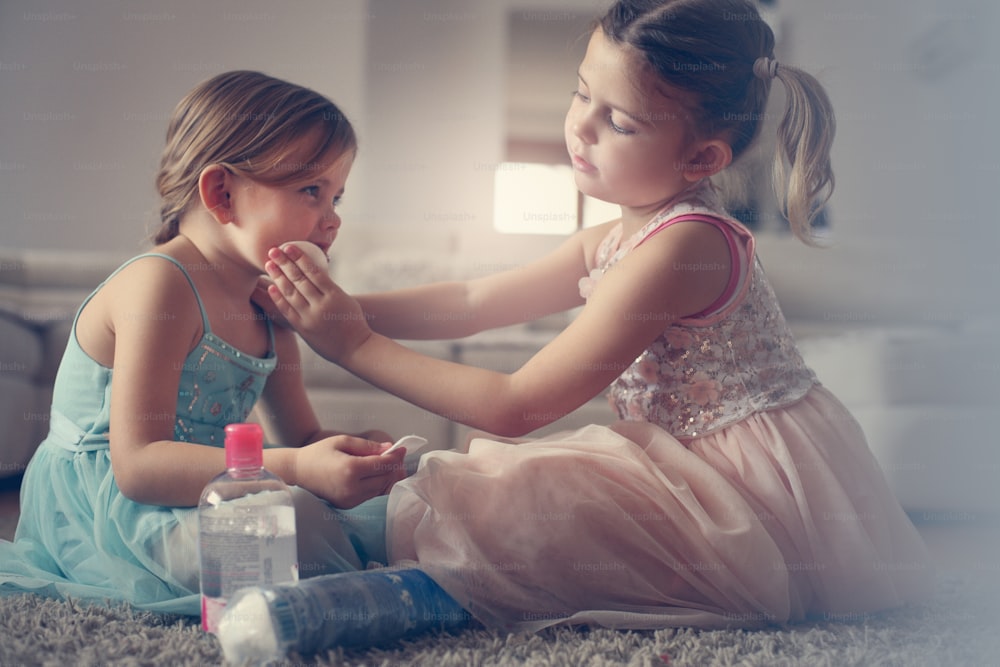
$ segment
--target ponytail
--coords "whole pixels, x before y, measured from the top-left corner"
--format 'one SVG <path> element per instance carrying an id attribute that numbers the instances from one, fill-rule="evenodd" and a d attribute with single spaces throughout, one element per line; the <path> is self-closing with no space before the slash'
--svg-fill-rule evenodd
<path id="1" fill-rule="evenodd" d="M 784 84 L 786 92 L 785 112 L 778 126 L 773 178 L 775 192 L 794 235 L 808 245 L 817 245 L 811 226 L 812 220 L 832 194 L 835 182 L 830 160 L 830 151 L 835 132 L 835 119 L 831 103 L 822 86 L 813 76 L 799 69 L 782 64 L 775 67 L 774 76 Z"/>

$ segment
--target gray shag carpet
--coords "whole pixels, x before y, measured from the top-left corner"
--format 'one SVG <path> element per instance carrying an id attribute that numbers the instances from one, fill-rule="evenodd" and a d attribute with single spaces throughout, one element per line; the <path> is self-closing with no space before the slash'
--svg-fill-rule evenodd
<path id="1" fill-rule="evenodd" d="M 333 651 L 319 656 L 290 656 L 285 665 L 458 667 L 527 665 L 539 667 L 569 667 L 619 665 L 642 667 L 727 665 L 779 667 L 804 665 L 824 667 L 864 666 L 935 667 L 1000 665 L 1000 589 L 993 583 L 985 586 L 980 575 L 993 573 L 956 572 L 942 574 L 936 595 L 924 603 L 878 615 L 810 623 L 783 629 L 744 631 L 703 631 L 680 629 L 640 632 L 559 628 L 532 634 L 505 634 L 475 628 L 453 635 L 434 635 L 362 652 Z M 61 601 L 29 595 L 0 596 L 0 666 L 9 667 L 36 665 L 110 666 L 115 665 L 196 666 L 225 664 L 216 638 L 202 632 L 196 619 L 140 612 L 124 605 L 86 605 L 77 601 Z M 9 538 L 14 526 L 0 526 L 0 536 Z"/>

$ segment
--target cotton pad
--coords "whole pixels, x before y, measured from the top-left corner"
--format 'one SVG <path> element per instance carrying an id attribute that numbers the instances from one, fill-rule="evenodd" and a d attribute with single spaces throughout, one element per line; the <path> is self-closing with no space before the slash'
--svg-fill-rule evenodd
<path id="1" fill-rule="evenodd" d="M 407 450 L 407 454 L 412 454 L 422 449 L 428 444 L 428 440 L 420 436 L 414 435 L 405 435 L 397 441 L 389 448 L 382 453 L 383 456 L 397 449 L 405 447 Z"/>
<path id="2" fill-rule="evenodd" d="M 312 243 L 305 241 L 293 241 L 285 243 L 281 247 L 282 250 L 286 250 L 289 246 L 295 246 L 301 250 L 315 265 L 322 268 L 328 266 L 329 259 L 320 247 Z"/>
<path id="3" fill-rule="evenodd" d="M 226 659 L 235 664 L 243 664 L 250 659 L 263 662 L 267 659 L 281 658 L 282 654 L 278 647 L 277 632 L 265 592 L 257 590 L 248 590 L 233 602 L 223 615 L 219 623 L 217 634 Z"/>

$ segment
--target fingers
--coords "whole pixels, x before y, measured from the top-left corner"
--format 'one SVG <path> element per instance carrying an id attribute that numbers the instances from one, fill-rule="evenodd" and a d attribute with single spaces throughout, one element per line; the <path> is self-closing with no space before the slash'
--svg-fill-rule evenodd
<path id="1" fill-rule="evenodd" d="M 289 325 L 283 314 L 278 308 L 274 299 L 269 292 L 269 288 L 273 285 L 273 281 L 269 278 L 265 276 L 261 276 L 258 281 L 251 296 L 251 300 L 262 309 L 268 318 L 284 326 Z"/>
<path id="2" fill-rule="evenodd" d="M 309 281 L 306 274 L 288 255 L 278 248 L 272 248 L 268 253 L 268 259 L 264 267 L 276 285 L 280 286 L 283 293 L 290 293 L 286 287 Z"/>
<path id="3" fill-rule="evenodd" d="M 384 486 L 387 479 L 390 487 L 393 482 L 406 476 L 404 459 L 406 454 L 405 448 L 401 448 L 388 453 L 382 454 L 392 443 L 371 443 L 377 444 L 377 448 L 372 451 L 377 456 L 368 456 L 355 459 L 356 478 L 360 481 L 371 480 L 373 484 L 380 484 Z M 385 478 L 381 483 L 377 482 L 381 478 Z"/>
<path id="4" fill-rule="evenodd" d="M 301 259 L 304 255 L 301 250 L 291 245 L 287 250 L 287 252 L 277 247 L 271 248 L 268 252 L 268 257 L 270 261 L 265 264 L 265 268 L 272 277 L 272 278 L 285 277 L 295 282 L 305 278 L 305 274 L 301 268 L 296 264 L 296 259 Z"/>
<path id="5" fill-rule="evenodd" d="M 361 437 L 346 436 L 339 440 L 336 448 L 343 452 L 357 456 L 369 456 L 381 454 L 393 444 L 390 442 L 380 442 Z"/>
<path id="6" fill-rule="evenodd" d="M 354 474 L 347 488 L 343 489 L 343 494 L 338 505 L 345 508 L 354 506 L 374 497 L 387 494 L 395 483 L 405 478 L 407 474 L 404 459 L 405 451 L 401 449 L 383 456 L 374 456 L 355 459 L 352 463 Z"/>
<path id="7" fill-rule="evenodd" d="M 270 278 L 260 280 L 257 287 L 264 287 L 264 280 L 271 283 L 265 287 L 267 295 L 281 317 L 294 326 L 301 324 L 301 318 L 309 307 L 311 302 L 321 295 L 309 278 L 286 253 L 274 247 L 269 253 L 269 259 L 264 266 Z M 289 250 L 293 253 L 301 251 L 296 248 Z"/>
<path id="8" fill-rule="evenodd" d="M 386 455 L 380 456 L 374 466 L 375 475 L 362 481 L 371 480 L 373 495 L 382 495 L 387 493 L 395 483 L 408 477 L 404 458 L 406 453 L 403 448 Z"/>
<path id="9" fill-rule="evenodd" d="M 286 268 L 285 264 L 280 264 L 281 259 L 286 258 L 292 262 L 290 266 L 301 273 L 303 278 L 307 278 L 311 280 L 321 274 L 328 277 L 328 265 L 325 261 L 321 263 L 318 258 L 326 259 L 319 247 L 308 243 L 308 247 L 318 255 L 314 257 L 293 242 L 291 242 L 282 247 L 272 248 L 267 255 L 278 263 L 282 268 Z"/>
<path id="10" fill-rule="evenodd" d="M 288 323 L 294 326 L 300 323 L 300 319 L 298 313 L 284 296 L 280 290 L 276 285 L 272 284 L 267 289 L 267 295 L 282 318 Z"/>
<path id="11" fill-rule="evenodd" d="M 300 249 L 294 246 L 289 246 L 285 252 L 280 248 L 271 248 L 268 253 L 269 258 L 264 267 L 276 286 L 287 299 L 295 305 L 296 300 L 301 297 L 306 304 L 323 296 L 315 281 L 319 279 L 321 275 L 329 277 L 325 272 L 320 270 Z"/>
<path id="12" fill-rule="evenodd" d="M 351 436 L 338 435 L 323 439 L 310 444 L 300 450 L 297 480 L 298 484 L 338 507 L 349 508 L 374 497 L 387 493 L 396 482 L 406 477 L 406 467 L 403 459 L 405 452 L 401 450 L 381 455 L 391 444 Z"/>

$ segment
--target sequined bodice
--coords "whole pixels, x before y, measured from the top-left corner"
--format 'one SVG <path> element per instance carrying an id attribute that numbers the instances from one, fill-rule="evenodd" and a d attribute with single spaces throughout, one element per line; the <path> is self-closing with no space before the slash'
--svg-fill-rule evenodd
<path id="1" fill-rule="evenodd" d="M 753 240 L 748 231 L 725 213 L 708 186 L 702 187 L 661 213 L 634 235 L 622 242 L 620 226 L 611 231 L 598 250 L 595 270 L 580 285 L 585 299 L 594 282 L 663 223 L 686 213 L 707 214 L 722 220 L 745 243 L 747 271 L 733 298 L 717 312 L 674 321 L 661 334 L 610 387 L 609 400 L 621 419 L 654 422 L 678 438 L 693 437 L 726 427 L 754 413 L 786 405 L 801 399 L 816 382 L 814 374 L 805 366 L 762 267 L 753 252 Z"/>
<path id="2" fill-rule="evenodd" d="M 224 445 L 224 427 L 228 424 L 246 421 L 263 388 L 268 376 L 277 363 L 275 357 L 259 358 L 244 354 L 210 332 L 206 332 L 199 344 L 188 356 L 182 370 L 175 424 L 175 439 L 219 446 Z"/>

